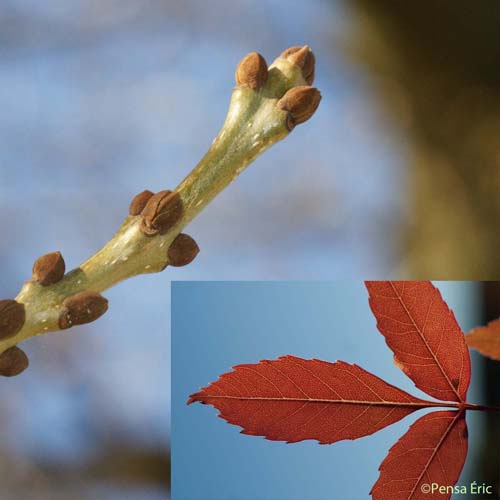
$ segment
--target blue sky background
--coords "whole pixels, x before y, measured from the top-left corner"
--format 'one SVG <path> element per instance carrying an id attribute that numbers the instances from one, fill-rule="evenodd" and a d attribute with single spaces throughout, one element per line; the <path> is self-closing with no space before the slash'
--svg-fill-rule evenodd
<path id="1" fill-rule="evenodd" d="M 236 364 L 255 363 L 262 359 L 273 359 L 286 354 L 332 361 L 339 359 L 356 364 L 410 393 L 427 398 L 392 362 L 392 354 L 376 327 L 376 322 L 368 306 L 367 294 L 362 282 L 304 282 L 262 283 L 173 282 L 172 287 L 172 430 L 172 494 L 174 500 L 326 500 L 334 498 L 353 500 L 365 499 L 378 476 L 378 466 L 392 445 L 423 412 L 419 412 L 375 434 L 356 441 L 343 441 L 333 445 L 319 446 L 316 442 L 307 441 L 291 445 L 239 434 L 240 429 L 216 417 L 217 412 L 212 406 L 186 405 L 188 396 L 216 379 Z M 467 330 L 478 322 L 476 288 L 474 283 L 447 282 L 438 284 L 443 296 L 453 310 L 462 328 Z M 481 440 L 481 426 L 485 415 L 468 414 L 470 445 L 467 464 L 473 464 L 478 444 Z M 476 392 L 481 383 L 479 372 L 474 368 L 477 358 L 473 355 L 473 375 L 469 399 L 476 402 Z M 459 484 L 468 484 L 467 466 Z"/>

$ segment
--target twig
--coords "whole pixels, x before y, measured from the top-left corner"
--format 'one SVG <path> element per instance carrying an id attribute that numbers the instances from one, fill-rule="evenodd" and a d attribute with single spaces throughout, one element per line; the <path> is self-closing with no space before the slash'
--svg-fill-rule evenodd
<path id="1" fill-rule="evenodd" d="M 308 46 L 289 48 L 268 67 L 262 56 L 255 52 L 250 53 L 240 62 L 236 71 L 236 84 L 225 123 L 206 154 L 199 163 L 174 191 L 142 192 L 133 199 L 127 216 L 118 231 L 104 247 L 77 268 L 66 274 L 64 261 L 59 251 L 41 257 L 35 262 L 31 279 L 25 283 L 15 300 L 0 300 L 0 374 L 6 376 L 17 375 L 29 365 L 26 355 L 15 345 L 36 335 L 94 321 L 107 310 L 108 302 L 100 293 L 121 281 L 136 275 L 162 271 L 167 265 L 182 266 L 192 261 L 199 250 L 194 240 L 180 231 L 212 200 L 227 186 L 260 154 L 275 143 L 287 136 L 295 126 L 309 119 L 315 111 L 321 99 L 319 91 L 311 86 L 314 76 L 314 57 Z"/>

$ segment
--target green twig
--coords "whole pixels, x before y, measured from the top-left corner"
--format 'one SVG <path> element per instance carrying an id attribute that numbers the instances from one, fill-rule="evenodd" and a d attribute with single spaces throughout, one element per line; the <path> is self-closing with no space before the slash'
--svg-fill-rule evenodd
<path id="1" fill-rule="evenodd" d="M 195 217 L 259 155 L 275 143 L 287 136 L 296 125 L 310 118 L 319 104 L 321 94 L 311 85 L 314 74 L 314 57 L 308 46 L 289 48 L 268 68 L 262 56 L 254 52 L 246 56 L 240 63 L 236 72 L 236 84 L 225 123 L 206 154 L 199 163 L 174 191 L 162 191 L 156 194 L 146 191 L 138 195 L 131 203 L 130 212 L 117 232 L 104 247 L 74 270 L 64 275 L 64 261 L 58 252 L 41 257 L 35 264 L 32 279 L 26 282 L 15 300 L 0 301 L 0 354 L 0 375 L 15 375 L 27 367 L 27 357 L 15 345 L 33 336 L 93 321 L 107 310 L 107 301 L 100 293 L 121 281 L 139 274 L 159 272 L 169 265 L 185 265 L 197 255 L 198 247 L 190 237 L 181 234 L 181 230 Z"/>

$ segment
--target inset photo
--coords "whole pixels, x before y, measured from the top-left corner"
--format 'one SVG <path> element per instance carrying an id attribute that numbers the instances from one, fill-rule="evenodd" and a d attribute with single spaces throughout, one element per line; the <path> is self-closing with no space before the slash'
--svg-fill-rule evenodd
<path id="1" fill-rule="evenodd" d="M 452 498 L 499 498 L 500 400 L 498 387 L 500 322 L 500 282 L 348 281 L 340 282 L 172 282 L 172 500 L 328 500 Z"/>

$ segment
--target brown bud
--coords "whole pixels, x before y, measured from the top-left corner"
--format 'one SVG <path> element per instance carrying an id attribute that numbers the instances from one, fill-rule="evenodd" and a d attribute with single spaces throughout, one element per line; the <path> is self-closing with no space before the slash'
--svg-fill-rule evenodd
<path id="1" fill-rule="evenodd" d="M 258 89 L 263 86 L 267 79 L 268 73 L 267 64 L 263 56 L 256 52 L 251 52 L 241 60 L 236 69 L 235 78 L 237 85 L 245 85 L 253 89 Z"/>
<path id="2" fill-rule="evenodd" d="M 29 360 L 25 352 L 16 346 L 14 346 L 4 351 L 0 356 L 0 375 L 8 377 L 15 376 L 23 372 L 27 368 L 29 364 Z"/>
<path id="3" fill-rule="evenodd" d="M 314 114 L 321 100 L 321 95 L 317 88 L 309 86 L 297 86 L 287 91 L 285 94 L 277 103 L 278 108 L 288 112 L 287 127 L 291 130 L 297 125 L 306 121 Z"/>
<path id="4" fill-rule="evenodd" d="M 308 44 L 303 46 L 294 46 L 287 49 L 279 56 L 285 59 L 301 68 L 303 77 L 310 86 L 313 83 L 315 70 L 315 57 Z"/>
<path id="5" fill-rule="evenodd" d="M 25 320 L 25 308 L 23 304 L 11 299 L 6 300 L 0 300 L 0 339 L 13 336 L 20 331 L 24 324 Z"/>
<path id="6" fill-rule="evenodd" d="M 168 264 L 175 267 L 185 266 L 194 260 L 194 259 L 199 252 L 199 248 L 195 240 L 188 235 L 181 233 L 172 242 L 168 250 Z"/>
<path id="7" fill-rule="evenodd" d="M 148 201 L 142 212 L 142 220 L 140 229 L 145 234 L 151 236 L 159 233 L 163 234 L 176 224 L 181 219 L 183 212 L 183 204 L 178 192 L 165 190 L 152 196 Z"/>
<path id="8" fill-rule="evenodd" d="M 148 201 L 154 194 L 154 193 L 148 190 L 145 190 L 134 197 L 130 203 L 129 212 L 130 215 L 135 216 L 140 214 L 146 205 Z"/>
<path id="9" fill-rule="evenodd" d="M 43 286 L 47 286 L 55 283 L 61 280 L 65 273 L 65 262 L 60 252 L 52 252 L 42 256 L 35 261 L 32 272 L 32 279 Z"/>
<path id="10" fill-rule="evenodd" d="M 108 300 L 98 293 L 91 291 L 82 291 L 65 299 L 63 302 L 64 307 L 59 317 L 59 329 L 66 329 L 72 326 L 91 322 L 103 315 L 108 310 Z"/>

